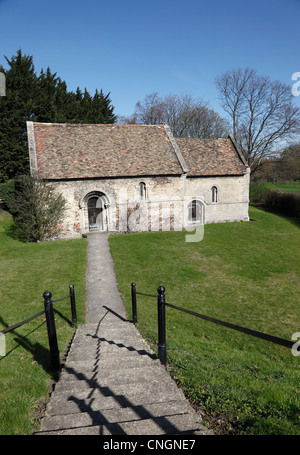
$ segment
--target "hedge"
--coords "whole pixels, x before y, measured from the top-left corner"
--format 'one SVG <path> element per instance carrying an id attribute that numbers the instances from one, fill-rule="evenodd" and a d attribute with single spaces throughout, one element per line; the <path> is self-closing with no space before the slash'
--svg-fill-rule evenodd
<path id="1" fill-rule="evenodd" d="M 282 213 L 286 215 L 296 217 L 300 217 L 300 194 L 298 193 L 287 192 L 278 190 L 269 190 L 266 194 L 264 201 L 264 206 L 268 208 Z"/>
<path id="2" fill-rule="evenodd" d="M 263 203 L 267 192 L 268 190 L 266 183 L 267 182 L 255 181 L 251 181 L 250 183 L 249 196 L 251 202 L 259 203 Z"/>

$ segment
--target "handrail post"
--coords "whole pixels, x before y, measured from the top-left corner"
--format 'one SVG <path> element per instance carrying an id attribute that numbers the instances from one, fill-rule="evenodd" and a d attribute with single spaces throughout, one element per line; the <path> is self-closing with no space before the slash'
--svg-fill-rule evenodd
<path id="1" fill-rule="evenodd" d="M 61 368 L 59 354 L 56 331 L 54 315 L 52 298 L 52 294 L 50 291 L 46 291 L 43 295 L 44 299 L 44 303 L 48 335 L 50 351 L 51 363 L 52 367 L 55 371 L 59 371 Z"/>
<path id="2" fill-rule="evenodd" d="M 71 305 L 72 319 L 72 327 L 74 327 L 77 323 L 76 307 L 75 298 L 75 294 L 74 285 L 71 285 L 69 286 L 70 290 L 70 301 Z"/>
<path id="3" fill-rule="evenodd" d="M 158 299 L 157 297 L 158 305 L 158 356 L 160 361 L 162 365 L 166 367 L 167 362 L 166 361 L 166 338 L 165 315 L 165 290 L 164 286 L 159 286 L 157 290 L 158 294 Z"/>
<path id="4" fill-rule="evenodd" d="M 137 311 L 136 294 L 136 285 L 133 281 L 131 284 L 131 288 L 132 304 L 132 315 L 133 323 L 137 323 Z"/>

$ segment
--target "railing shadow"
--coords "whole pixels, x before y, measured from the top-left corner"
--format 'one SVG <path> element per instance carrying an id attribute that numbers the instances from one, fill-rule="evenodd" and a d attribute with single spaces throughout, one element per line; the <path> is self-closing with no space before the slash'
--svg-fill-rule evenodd
<path id="1" fill-rule="evenodd" d="M 97 334 L 99 330 L 100 326 L 102 322 L 109 313 L 119 318 L 125 322 L 129 322 L 125 318 L 109 308 L 106 306 L 102 306 L 107 309 L 107 311 L 99 322 L 97 326 L 97 331 L 96 329 L 95 334 L 88 334 L 87 336 L 98 340 L 96 352 L 97 352 L 96 357 L 96 361 L 99 359 L 100 355 L 100 342 L 105 342 L 111 345 L 114 345 L 120 348 L 124 348 L 131 352 L 136 351 L 139 355 L 143 356 L 147 356 L 151 358 L 152 359 L 157 359 L 157 356 L 151 352 L 146 351 L 145 349 L 138 350 L 134 347 L 132 346 L 127 346 L 122 343 L 117 342 L 113 340 L 109 340 L 103 337 L 99 337 Z"/>
<path id="2" fill-rule="evenodd" d="M 55 308 L 54 311 L 54 313 L 58 314 L 61 318 L 62 319 L 69 325 L 72 326 L 72 321 L 61 313 L 60 311 Z"/>
<path id="3" fill-rule="evenodd" d="M 114 345 L 121 349 L 125 348 L 130 351 L 134 351 L 141 355 L 146 355 L 153 359 L 157 359 L 156 355 L 144 350 L 139 350 L 131 346 L 127 346 L 114 340 L 107 340 L 106 338 L 99 336 L 99 331 L 104 320 L 108 313 L 112 314 L 127 322 L 123 317 L 119 315 L 106 306 L 107 312 L 99 322 L 95 331 L 95 333 L 86 335 L 97 340 L 95 360 L 92 370 L 92 376 L 88 377 L 74 368 L 65 365 L 64 370 L 75 378 L 84 381 L 91 389 L 86 399 L 80 399 L 74 395 L 70 396 L 68 400 L 74 402 L 78 407 L 79 412 L 87 412 L 91 419 L 91 423 L 85 427 L 99 427 L 98 434 L 103 436 L 105 429 L 109 434 L 116 435 L 123 435 L 128 434 L 121 425 L 128 423 L 133 424 L 147 419 L 152 421 L 166 434 L 183 434 L 168 418 L 178 413 L 171 414 L 168 416 L 155 416 L 147 409 L 145 405 L 135 405 L 124 393 L 116 394 L 110 387 L 99 384 L 97 377 L 101 358 L 102 360 L 101 349 L 104 343 Z M 109 409 L 95 410 L 93 406 L 98 394 L 104 398 L 110 397 L 118 407 L 127 408 L 132 410 L 136 416 L 116 422 L 110 422 L 105 415 Z M 193 434 L 196 429 L 184 433 L 185 434 Z M 72 430 L 75 426 L 67 429 Z M 155 403 L 155 396 L 152 402 Z M 109 405 L 110 410 L 113 407 Z"/>
<path id="4" fill-rule="evenodd" d="M 36 327 L 28 333 L 21 335 L 17 333 L 17 329 L 11 330 L 6 336 L 13 336 L 14 341 L 17 343 L 16 346 L 11 349 L 7 352 L 5 356 L 0 357 L 0 361 L 3 361 L 16 350 L 20 346 L 32 355 L 34 361 L 40 364 L 44 370 L 48 373 L 52 373 L 51 364 L 49 357 L 49 350 L 37 342 L 33 343 L 27 338 L 35 332 L 47 322 L 45 320 Z M 3 317 L 0 316 L 0 323 L 7 328 L 9 327 L 9 324 L 4 321 Z"/>
<path id="5" fill-rule="evenodd" d="M 155 359 L 158 357 L 154 354 L 150 353 L 143 349 L 142 350 L 138 350 L 132 346 L 127 346 L 122 343 L 118 343 L 113 340 L 108 340 L 105 338 L 100 336 L 99 341 L 109 343 L 107 344 L 114 345 L 120 348 L 124 348 L 131 352 L 135 351 L 136 352 L 140 355 L 143 356 L 147 356 L 151 358 L 151 359 Z M 94 338 L 96 337 L 94 336 L 93 336 Z"/>
<path id="6" fill-rule="evenodd" d="M 122 316 L 110 308 L 104 305 L 103 304 L 103 309 L 104 307 L 107 311 L 108 312 L 114 315 L 120 319 L 125 322 L 127 322 L 127 319 Z M 105 314 L 104 318 L 106 316 Z M 107 312 L 106 314 L 108 314 Z"/>

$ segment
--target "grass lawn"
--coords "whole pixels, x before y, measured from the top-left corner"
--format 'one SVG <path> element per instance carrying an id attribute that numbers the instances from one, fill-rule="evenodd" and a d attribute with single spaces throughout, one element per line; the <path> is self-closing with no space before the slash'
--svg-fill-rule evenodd
<path id="1" fill-rule="evenodd" d="M 78 323 L 84 322 L 85 310 L 86 239 L 47 242 L 43 243 L 25 243 L 14 239 L 14 226 L 10 215 L 0 209 L 0 330 L 26 319 L 44 309 L 43 292 L 47 290 L 51 291 L 54 300 L 69 295 L 69 285 L 73 283 L 75 290 Z M 39 414 L 48 398 L 51 382 L 49 348 L 45 318 L 43 314 L 42 316 L 6 334 L 6 357 L 0 357 L 0 375 L 1 379 L 0 398 L 0 435 L 28 435 L 37 427 Z M 74 332 L 71 326 L 71 316 L 70 299 L 65 299 L 53 305 L 56 311 L 55 318 L 61 361 Z"/>
<path id="2" fill-rule="evenodd" d="M 115 265 L 120 290 L 130 318 L 131 314 L 131 282 L 135 281 L 138 291 L 155 295 L 157 287 L 162 284 L 166 289 L 166 301 L 212 317 L 290 340 L 293 334 L 300 331 L 299 279 L 300 250 L 299 246 L 300 236 L 299 226 L 295 220 L 250 207 L 250 217 L 258 221 L 205 225 L 204 238 L 200 243 L 185 243 L 185 232 L 160 232 L 110 236 L 110 245 Z M 168 369 L 196 407 L 201 411 L 205 423 L 221 434 L 300 434 L 300 358 L 292 355 L 291 350 L 223 327 L 166 307 Z M 157 307 L 155 299 L 137 295 L 138 329 L 153 345 L 157 342 Z"/>
<path id="3" fill-rule="evenodd" d="M 291 182 L 276 182 L 274 183 L 270 182 L 266 182 L 265 184 L 268 189 L 279 190 L 283 191 L 300 193 L 300 183 L 299 181 L 295 182 L 293 181 Z"/>

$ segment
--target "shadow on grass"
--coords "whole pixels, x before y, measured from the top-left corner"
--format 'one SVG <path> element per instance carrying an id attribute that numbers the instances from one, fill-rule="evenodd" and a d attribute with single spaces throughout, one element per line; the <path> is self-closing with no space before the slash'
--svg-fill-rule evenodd
<path id="1" fill-rule="evenodd" d="M 23 348 L 32 355 L 34 361 L 40 364 L 45 371 L 54 378 L 56 378 L 58 373 L 53 370 L 51 365 L 50 350 L 46 349 L 44 346 L 37 342 L 33 343 L 29 340 L 29 336 L 39 329 L 44 325 L 47 332 L 46 321 L 44 321 L 35 328 L 25 335 L 20 335 L 17 331 L 17 329 L 14 329 L 6 333 L 7 336 L 12 336 L 16 344 L 10 351 L 8 351 L 4 357 L 0 357 L 0 361 L 2 361 L 12 354 L 15 350 L 21 346 Z M 0 321 L 6 328 L 10 326 L 0 316 Z"/>
<path id="2" fill-rule="evenodd" d="M 258 204 L 251 203 L 250 205 L 254 207 L 267 213 L 273 214 L 281 217 L 285 219 L 291 223 L 299 227 L 300 227 L 300 217 L 297 217 L 289 215 L 289 214 L 274 210 L 266 207 L 261 204 L 256 203 Z"/>
<path id="3" fill-rule="evenodd" d="M 71 320 L 64 315 L 58 310 L 54 308 L 54 313 L 59 315 L 69 326 L 72 326 L 73 325 Z"/>
<path id="4" fill-rule="evenodd" d="M 26 243 L 26 239 L 20 228 L 14 223 L 11 223 L 5 230 L 5 234 L 9 237 L 15 240 L 19 241 L 23 243 Z"/>

